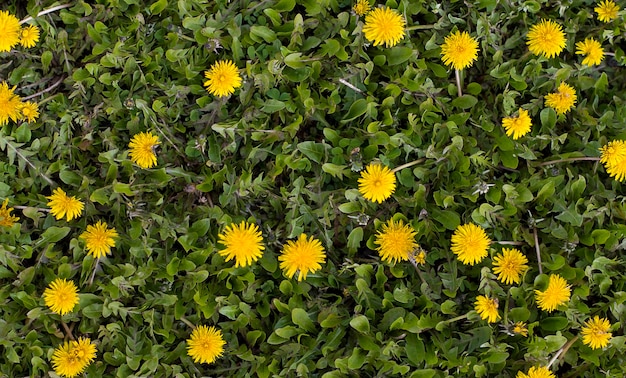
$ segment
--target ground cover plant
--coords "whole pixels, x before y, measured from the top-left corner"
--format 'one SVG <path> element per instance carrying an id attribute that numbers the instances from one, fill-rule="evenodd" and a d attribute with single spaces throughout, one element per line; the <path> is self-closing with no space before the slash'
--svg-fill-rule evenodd
<path id="1" fill-rule="evenodd" d="M 388 377 L 625 377 L 626 363 L 623 326 L 626 314 L 625 262 L 626 176 L 624 5 L 613 1 L 482 1 L 182 0 L 7 1 L 0 8 L 0 377 Z"/>

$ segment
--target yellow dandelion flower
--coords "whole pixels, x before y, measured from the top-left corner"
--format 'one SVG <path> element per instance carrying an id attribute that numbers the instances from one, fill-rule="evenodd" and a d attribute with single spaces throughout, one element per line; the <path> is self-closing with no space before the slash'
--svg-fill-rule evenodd
<path id="1" fill-rule="evenodd" d="M 487 255 L 491 241 L 483 228 L 477 225 L 470 223 L 471 224 L 460 225 L 455 231 L 451 239 L 451 249 L 453 253 L 457 255 L 459 260 L 464 264 L 473 265 L 483 260 Z"/>
<path id="2" fill-rule="evenodd" d="M 227 248 L 218 251 L 218 253 L 229 261 L 234 258 L 236 267 L 244 267 L 249 265 L 261 258 L 264 248 L 262 235 L 256 224 L 249 224 L 243 221 L 238 225 L 234 224 L 227 226 L 225 230 L 218 236 L 219 242 Z"/>
<path id="3" fill-rule="evenodd" d="M 225 342 L 223 338 L 221 330 L 217 330 L 214 326 L 209 327 L 202 325 L 192 331 L 190 338 L 187 342 L 188 355 L 192 358 L 195 363 L 212 363 L 223 354 Z"/>
<path id="4" fill-rule="evenodd" d="M 599 3 L 593 10 L 598 14 L 598 19 L 603 22 L 607 23 L 618 17 L 618 13 L 620 9 L 618 5 L 612 0 L 604 0 Z"/>
<path id="5" fill-rule="evenodd" d="M 581 55 L 587 56 L 583 60 L 581 64 L 591 66 L 600 64 L 604 58 L 604 52 L 599 42 L 592 38 L 586 38 L 585 40 L 580 42 L 576 43 L 576 54 Z"/>
<path id="6" fill-rule="evenodd" d="M 593 349 L 603 348 L 607 346 L 612 336 L 612 332 L 608 332 L 611 326 L 607 319 L 596 316 L 592 319 L 586 321 L 581 331 L 583 343 L 589 346 Z"/>
<path id="7" fill-rule="evenodd" d="M 516 140 L 530 132 L 532 124 L 531 119 L 527 111 L 521 108 L 519 108 L 517 117 L 507 117 L 502 120 L 502 124 L 505 130 L 507 136 L 512 136 L 514 140 Z"/>
<path id="8" fill-rule="evenodd" d="M 495 256 L 493 260 L 494 273 L 498 275 L 498 279 L 505 284 L 520 283 L 521 281 L 521 276 L 528 268 L 527 264 L 528 260 L 519 250 L 503 248 L 502 254 Z"/>
<path id="9" fill-rule="evenodd" d="M 280 267 L 288 278 L 292 278 L 298 271 L 298 281 L 304 280 L 309 272 L 313 273 L 321 268 L 321 264 L 325 262 L 326 255 L 324 249 L 319 240 L 311 236 L 308 240 L 307 235 L 302 233 L 295 242 L 290 240 L 283 248 L 282 252 L 278 259 L 280 262 Z"/>
<path id="10" fill-rule="evenodd" d="M 392 219 L 382 226 L 382 230 L 377 233 L 374 243 L 380 246 L 377 249 L 382 260 L 390 263 L 394 263 L 398 261 L 407 261 L 411 253 L 419 247 L 415 241 L 416 231 L 409 225 L 404 224 L 402 220 L 396 222 Z"/>
<path id="11" fill-rule="evenodd" d="M 74 196 L 70 197 L 60 188 L 56 188 L 51 196 L 45 197 L 50 200 L 46 205 L 51 208 L 51 213 L 58 221 L 64 217 L 69 221 L 80 216 L 84 207 L 84 204 Z"/>
<path id="12" fill-rule="evenodd" d="M 0 84 L 0 126 L 6 125 L 10 118 L 14 122 L 21 118 L 20 110 L 22 106 L 21 98 L 14 93 L 15 87 L 11 89 L 5 81 Z"/>
<path id="13" fill-rule="evenodd" d="M 358 16 L 362 16 L 366 14 L 370 11 L 371 6 L 368 0 L 357 0 L 354 6 L 353 5 L 353 10 Z"/>
<path id="14" fill-rule="evenodd" d="M 551 58 L 558 55 L 565 48 L 566 42 L 565 34 L 562 29 L 562 26 L 551 20 L 542 20 L 539 24 L 533 25 L 527 35 L 529 50 L 536 55 L 542 55 L 548 58 Z"/>
<path id="15" fill-rule="evenodd" d="M 388 47 L 392 47 L 396 45 L 404 38 L 406 21 L 397 11 L 386 7 L 377 8 L 368 13 L 365 18 L 365 22 L 362 30 L 365 36 L 368 40 L 372 41 L 374 46 L 385 44 Z"/>
<path id="16" fill-rule="evenodd" d="M 457 70 L 461 70 L 469 67 L 477 60 L 479 48 L 477 40 L 471 37 L 468 32 L 463 32 L 457 31 L 445 37 L 441 50 L 442 60 L 445 65 L 450 66 Z"/>
<path id="17" fill-rule="evenodd" d="M 14 15 L 10 15 L 8 11 L 0 11 L 0 52 L 9 52 L 15 45 L 19 43 L 21 27 L 20 26 L 19 21 Z"/>
<path id="18" fill-rule="evenodd" d="M 75 306 L 79 301 L 78 290 L 73 281 L 68 281 L 65 279 L 56 278 L 46 289 L 43 294 L 45 304 L 50 308 L 52 312 L 63 315 L 72 311 Z"/>
<path id="19" fill-rule="evenodd" d="M 572 108 L 575 104 L 577 99 L 576 92 L 573 88 L 564 82 L 561 82 L 556 93 L 551 93 L 546 96 L 546 100 L 545 102 L 547 106 L 552 108 L 559 114 L 564 114 Z"/>
<path id="20" fill-rule="evenodd" d="M 600 162 L 603 163 L 608 174 L 616 180 L 620 182 L 626 180 L 626 141 L 617 140 L 610 142 L 606 145 L 600 148 L 601 154 Z"/>
<path id="21" fill-rule="evenodd" d="M 418 246 L 417 248 L 410 252 L 409 259 L 413 259 L 415 263 L 415 264 L 424 265 L 426 262 L 426 252 Z"/>
<path id="22" fill-rule="evenodd" d="M 81 337 L 76 341 L 73 340 L 62 345 L 55 349 L 52 359 L 52 363 L 55 373 L 63 377 L 70 378 L 77 376 L 85 370 L 96 357 L 96 347 L 89 338 L 85 338 Z"/>
<path id="23" fill-rule="evenodd" d="M 548 288 L 544 291 L 535 290 L 537 304 L 539 308 L 548 312 L 552 312 L 559 306 L 567 302 L 570 298 L 570 289 L 565 279 L 558 275 L 550 274 L 549 279 Z"/>
<path id="24" fill-rule="evenodd" d="M 476 298 L 475 307 L 475 311 L 480 315 L 481 319 L 486 320 L 490 323 L 496 322 L 500 317 L 498 310 L 498 300 L 494 298 L 490 298 L 481 295 Z"/>
<path id="25" fill-rule="evenodd" d="M 34 47 L 39 40 L 40 34 L 39 30 L 36 26 L 32 25 L 30 26 L 24 27 L 21 31 L 20 35 L 20 39 L 19 43 L 24 47 L 29 48 Z"/>
<path id="26" fill-rule="evenodd" d="M 85 240 L 85 248 L 90 255 L 97 259 L 110 254 L 111 248 L 115 246 L 115 240 L 118 236 L 117 231 L 113 228 L 109 229 L 106 222 L 99 221 L 94 225 L 88 225 L 86 231 L 81 234 L 79 238 Z"/>
<path id="27" fill-rule="evenodd" d="M 19 218 L 11 215 L 11 212 L 15 209 L 7 206 L 10 199 L 6 198 L 0 207 L 0 226 L 5 227 L 12 227 L 19 219 Z"/>
<path id="28" fill-rule="evenodd" d="M 157 163 L 157 158 L 155 153 L 155 149 L 160 143 L 157 136 L 149 132 L 141 132 L 141 133 L 134 135 L 128 146 L 130 149 L 130 159 L 140 167 L 145 169 L 154 167 Z"/>
<path id="29" fill-rule="evenodd" d="M 556 378 L 554 374 L 546 367 L 531 367 L 528 372 L 528 374 L 526 374 L 522 372 L 518 372 L 516 378 Z"/>
<path id="30" fill-rule="evenodd" d="M 209 93 L 218 97 L 223 97 L 234 93 L 235 89 L 242 85 L 242 80 L 237 67 L 231 60 L 222 60 L 213 64 L 208 71 L 205 72 L 205 76 L 206 80 L 204 85 Z"/>
<path id="31" fill-rule="evenodd" d="M 526 337 L 528 336 L 528 330 L 525 322 L 517 322 L 513 325 L 513 329 L 512 329 L 514 333 Z"/>
<path id="32" fill-rule="evenodd" d="M 365 199 L 375 202 L 381 203 L 392 195 L 396 187 L 396 176 L 388 167 L 378 164 L 373 163 L 368 165 L 365 170 L 361 172 L 361 176 L 358 180 L 359 185 L 358 189 Z"/>
<path id="33" fill-rule="evenodd" d="M 38 105 L 37 103 L 29 101 L 28 101 L 24 103 L 23 102 L 20 109 L 21 111 L 22 118 L 26 119 L 29 123 L 35 121 L 38 116 L 39 116 Z"/>

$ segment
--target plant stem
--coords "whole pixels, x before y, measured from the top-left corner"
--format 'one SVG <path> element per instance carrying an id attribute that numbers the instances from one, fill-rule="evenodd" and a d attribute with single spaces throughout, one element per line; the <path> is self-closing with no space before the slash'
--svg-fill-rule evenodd
<path id="1" fill-rule="evenodd" d="M 53 187 L 57 187 L 58 185 L 53 181 L 37 169 L 35 165 L 31 162 L 20 152 L 18 148 L 13 145 L 10 140 L 5 140 L 7 146 L 11 148 L 16 154 L 17 156 L 23 160 L 39 175 L 51 186 Z M 1 139 L 4 136 L 0 136 Z"/>
<path id="2" fill-rule="evenodd" d="M 567 158 L 549 161 L 543 162 L 538 165 L 539 166 L 545 166 L 553 164 L 565 162 L 582 161 L 598 161 L 601 159 L 598 157 L 574 157 L 572 158 Z"/>
<path id="3" fill-rule="evenodd" d="M 405 164 L 404 164 L 393 169 L 392 172 L 392 173 L 396 174 L 395 173 L 405 168 L 407 168 L 421 163 L 425 161 L 427 159 L 423 158 L 421 158 Z"/>
<path id="4" fill-rule="evenodd" d="M 468 317 L 468 313 L 466 313 L 466 314 L 458 316 L 454 318 L 453 318 L 443 321 L 445 324 L 449 324 L 457 321 L 460 320 L 466 319 Z"/>
<path id="5" fill-rule="evenodd" d="M 75 339 L 72 333 L 72 332 L 67 325 L 63 320 L 62 318 L 61 320 L 61 324 L 66 332 L 67 335 L 70 339 L 74 341 Z"/>
<path id="6" fill-rule="evenodd" d="M 424 25 L 416 25 L 409 27 L 408 27 L 405 29 L 408 33 L 408 31 L 417 30 L 424 30 L 433 29 L 435 26 L 435 24 L 428 24 Z"/>
<path id="7" fill-rule="evenodd" d="M 579 337 L 579 335 L 578 335 L 568 342 L 562 347 L 557 352 L 549 362 L 546 367 L 549 369 L 554 362 L 563 354 L 566 353 L 569 348 L 576 342 Z"/>
<path id="8" fill-rule="evenodd" d="M 186 318 L 185 316 L 181 316 L 180 319 L 183 322 L 191 328 L 195 330 L 196 328 L 196 326 L 187 319 Z"/>
<path id="9" fill-rule="evenodd" d="M 62 76 L 61 78 L 51 85 L 52 86 L 47 87 L 41 91 L 31 95 L 22 98 L 23 101 L 26 101 L 46 93 L 51 91 L 55 88 L 59 86 L 65 78 L 65 76 Z"/>
<path id="10" fill-rule="evenodd" d="M 100 258 L 96 259 L 96 262 L 94 266 L 92 274 L 90 278 L 88 286 L 91 286 L 93 283 L 97 269 L 99 264 Z"/>
<path id="11" fill-rule="evenodd" d="M 459 97 L 463 95 L 462 91 L 461 74 L 460 70 L 456 69 L 455 70 L 456 81 L 458 94 L 456 95 Z"/>
<path id="12" fill-rule="evenodd" d="M 50 209 L 41 208 L 29 206 L 16 205 L 11 207 L 20 210 L 24 210 L 30 208 L 32 208 L 40 212 L 49 212 L 52 210 Z"/>
<path id="13" fill-rule="evenodd" d="M 38 13 L 36 17 L 39 17 L 60 10 L 71 7 L 73 5 L 71 4 L 65 4 L 61 5 L 55 6 L 54 7 L 47 9 L 44 10 Z M 19 22 L 20 25 L 33 20 L 33 17 L 29 16 Z"/>
<path id="14" fill-rule="evenodd" d="M 514 245 L 519 246 L 524 245 L 527 243 L 515 241 L 494 241 L 494 243 L 497 243 L 503 245 Z"/>
<path id="15" fill-rule="evenodd" d="M 533 226 L 533 232 L 535 247 L 536 252 L 537 256 L 539 273 L 542 274 L 542 265 L 541 254 L 538 237 L 537 230 L 535 226 Z"/>

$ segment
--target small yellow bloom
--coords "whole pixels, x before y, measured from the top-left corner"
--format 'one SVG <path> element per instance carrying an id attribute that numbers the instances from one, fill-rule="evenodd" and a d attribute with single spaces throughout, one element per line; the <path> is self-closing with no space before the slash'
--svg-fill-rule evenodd
<path id="1" fill-rule="evenodd" d="M 88 225 L 86 231 L 81 234 L 79 238 L 85 240 L 85 248 L 90 255 L 97 259 L 107 255 L 111 252 L 111 248 L 115 246 L 115 240 L 118 236 L 117 231 L 113 228 L 109 229 L 106 222 L 99 221 L 94 225 Z"/>
<path id="2" fill-rule="evenodd" d="M 626 180 L 626 141 L 620 140 L 615 140 L 600 148 L 601 154 L 600 162 L 603 163 L 608 174 L 616 180 L 620 182 Z"/>
<path id="3" fill-rule="evenodd" d="M 43 294 L 45 304 L 50 308 L 52 312 L 63 315 L 72 311 L 75 306 L 79 301 L 78 290 L 73 281 L 68 281 L 65 279 L 56 278 L 46 289 Z"/>
<path id="4" fill-rule="evenodd" d="M 19 219 L 19 218 L 11 215 L 11 212 L 15 209 L 7 206 L 10 199 L 6 198 L 0 207 L 0 226 L 5 227 L 12 227 Z"/>
<path id="5" fill-rule="evenodd" d="M 481 295 L 476 298 L 475 307 L 475 311 L 480 315 L 481 319 L 486 320 L 490 323 L 496 322 L 500 317 L 498 310 L 498 300 L 494 298 L 490 298 Z"/>
<path id="6" fill-rule="evenodd" d="M 27 101 L 27 102 L 21 104 L 21 110 L 22 118 L 26 119 L 28 122 L 32 122 L 36 120 L 36 119 L 39 115 L 38 108 L 38 104 L 34 102 Z"/>
<path id="7" fill-rule="evenodd" d="M 20 112 L 22 104 L 20 97 L 13 92 L 15 88 L 9 88 L 7 82 L 2 82 L 0 85 L 0 126 L 6 125 L 10 119 L 15 122 L 22 117 Z M 2 12 L 0 10 L 0 15 Z"/>
<path id="8" fill-rule="evenodd" d="M 55 373 L 63 377 L 70 378 L 77 376 L 87 368 L 96 357 L 96 347 L 89 338 L 81 338 L 76 341 L 73 340 L 62 345 L 55 349 L 52 359 L 52 363 Z"/>
<path id="9" fill-rule="evenodd" d="M 396 45 L 404 38 L 406 21 L 397 11 L 386 7 L 380 7 L 382 8 L 377 8 L 368 13 L 365 18 L 365 23 L 362 30 L 365 36 L 368 40 L 372 41 L 374 46 L 378 46 L 384 44 L 388 47 L 392 47 Z"/>
<path id="10" fill-rule="evenodd" d="M 450 66 L 457 70 L 461 70 L 469 67 L 477 60 L 479 48 L 477 40 L 473 38 L 466 32 L 457 31 L 445 37 L 441 50 L 442 60 L 445 65 Z"/>
<path id="11" fill-rule="evenodd" d="M 525 322 L 516 322 L 513 327 L 513 332 L 516 334 L 526 337 L 528 336 L 528 330 Z"/>
<path id="12" fill-rule="evenodd" d="M 451 239 L 451 249 L 453 253 L 457 255 L 459 260 L 464 264 L 473 265 L 483 260 L 487 255 L 491 241 L 483 228 L 477 225 L 470 223 L 471 224 L 460 225 L 455 231 Z"/>
<path id="13" fill-rule="evenodd" d="M 242 80 L 237 67 L 231 60 L 222 60 L 213 64 L 208 71 L 205 72 L 205 76 L 206 80 L 204 85 L 209 93 L 218 97 L 224 97 L 233 93 L 234 93 L 235 89 L 242 85 Z"/>
<path id="14" fill-rule="evenodd" d="M 157 163 L 157 159 L 155 149 L 160 143 L 157 136 L 149 132 L 141 132 L 141 133 L 134 135 L 129 144 L 130 152 L 130 159 L 140 167 L 145 169 L 154 167 Z"/>
<path id="15" fill-rule="evenodd" d="M 396 187 L 396 176 L 388 167 L 378 164 L 373 163 L 368 165 L 365 170 L 361 172 L 361 176 L 358 180 L 359 185 L 358 189 L 365 199 L 375 202 L 381 203 L 392 195 Z"/>
<path id="16" fill-rule="evenodd" d="M 618 13 L 620 9 L 618 5 L 612 0 L 605 0 L 598 3 L 600 4 L 593 9 L 598 15 L 598 19 L 603 22 L 607 23 L 618 17 Z"/>
<path id="17" fill-rule="evenodd" d="M 516 378 L 556 378 L 554 374 L 546 367 L 531 367 L 528 372 L 528 374 L 524 374 L 522 371 L 518 372 Z"/>
<path id="18" fill-rule="evenodd" d="M 531 52 L 536 55 L 542 55 L 548 58 L 551 58 L 560 54 L 565 47 L 566 43 L 565 33 L 562 30 L 562 26 L 551 20 L 542 20 L 539 24 L 533 25 L 527 35 L 528 40 L 527 43 Z"/>
<path id="19" fill-rule="evenodd" d="M 519 108 L 517 117 L 507 117 L 502 120 L 502 124 L 505 130 L 507 136 L 512 136 L 514 140 L 516 140 L 530 132 L 532 124 L 531 118 L 526 110 Z"/>
<path id="20" fill-rule="evenodd" d="M 546 100 L 545 102 L 547 106 L 553 108 L 557 114 L 564 114 L 572 108 L 575 104 L 577 99 L 576 92 L 573 88 L 564 82 L 561 82 L 556 93 L 551 93 L 546 96 Z"/>
<path id="21" fill-rule="evenodd" d="M 377 249 L 382 260 L 392 264 L 398 261 L 407 261 L 409 258 L 409 254 L 413 253 L 419 246 L 415 241 L 416 231 L 409 225 L 404 224 L 402 220 L 396 222 L 392 219 L 382 226 L 382 230 L 377 233 L 374 244 L 380 245 Z"/>
<path id="22" fill-rule="evenodd" d="M 426 253 L 423 249 L 418 246 L 417 248 L 410 252 L 409 257 L 409 259 L 413 259 L 415 263 L 415 264 L 424 265 L 426 262 Z"/>
<path id="23" fill-rule="evenodd" d="M 20 44 L 24 47 L 29 48 L 34 47 L 39 40 L 40 34 L 39 30 L 36 26 L 33 25 L 25 27 L 21 30 L 20 39 Z"/>
<path id="24" fill-rule="evenodd" d="M 84 207 L 84 204 L 74 196 L 70 197 L 60 188 L 56 188 L 51 196 L 45 197 L 50 200 L 46 205 L 51 208 L 51 213 L 58 221 L 64 217 L 69 221 L 80 216 Z"/>
<path id="25" fill-rule="evenodd" d="M 581 64 L 591 66 L 600 64 L 604 58 L 604 52 L 599 42 L 592 38 L 586 38 L 585 40 L 580 42 L 576 43 L 576 54 L 581 55 L 587 56 L 583 60 Z"/>
<path id="26" fill-rule="evenodd" d="M 7 11 L 0 11 L 0 52 L 9 52 L 15 45 L 19 43 L 20 37 L 21 28 L 18 19 Z"/>
<path id="27" fill-rule="evenodd" d="M 217 252 L 228 261 L 234 258 L 236 267 L 244 267 L 250 265 L 261 257 L 265 248 L 263 245 L 263 237 L 256 224 L 249 224 L 243 221 L 239 225 L 233 224 L 226 227 L 224 231 L 218 236 L 220 245 L 221 244 L 227 247 Z"/>
<path id="28" fill-rule="evenodd" d="M 503 248 L 502 254 L 495 256 L 493 260 L 494 273 L 498 275 L 498 279 L 505 284 L 520 283 L 521 281 L 521 275 L 527 270 L 528 266 L 526 265 L 528 261 L 526 257 L 517 249 L 511 249 Z"/>
<path id="29" fill-rule="evenodd" d="M 292 278 L 298 271 L 298 281 L 304 280 L 309 272 L 313 273 L 321 268 L 321 264 L 325 262 L 326 256 L 324 249 L 319 240 L 311 236 L 308 240 L 307 235 L 302 233 L 295 242 L 290 240 L 283 248 L 281 255 L 277 258 L 280 262 L 280 267 L 288 278 Z"/>
<path id="30" fill-rule="evenodd" d="M 221 330 L 217 330 L 214 326 L 209 327 L 202 325 L 192 331 L 190 338 L 187 342 L 188 355 L 192 358 L 195 363 L 212 363 L 223 354 L 225 342 L 223 338 Z"/>
<path id="31" fill-rule="evenodd" d="M 359 16 L 363 16 L 369 12 L 371 7 L 369 1 L 367 0 L 357 0 L 354 6 L 353 7 L 354 12 Z"/>
<path id="32" fill-rule="evenodd" d="M 583 343 L 589 346 L 593 349 L 603 348 L 607 346 L 612 336 L 612 332 L 608 332 L 611 326 L 607 319 L 596 316 L 594 318 L 587 321 L 581 331 Z"/>
<path id="33" fill-rule="evenodd" d="M 570 298 L 570 288 L 565 279 L 558 275 L 550 274 L 549 279 L 548 288 L 544 291 L 535 290 L 536 301 L 539 308 L 548 312 L 551 312 L 561 305 L 566 303 Z"/>

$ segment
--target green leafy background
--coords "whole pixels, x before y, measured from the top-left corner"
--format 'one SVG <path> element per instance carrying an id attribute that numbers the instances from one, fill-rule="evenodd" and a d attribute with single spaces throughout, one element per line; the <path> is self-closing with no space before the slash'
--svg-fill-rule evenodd
<path id="1" fill-rule="evenodd" d="M 80 289 L 80 304 L 64 318 L 74 335 L 90 337 L 97 345 L 97 358 L 85 372 L 85 377 L 294 377 L 512 377 L 532 366 L 545 366 L 560 351 L 551 368 L 560 377 L 622 377 L 626 376 L 624 244 L 626 208 L 622 185 L 608 176 L 598 161 L 549 161 L 599 155 L 598 147 L 626 136 L 624 22 L 621 16 L 609 24 L 598 22 L 592 1 L 389 1 L 382 3 L 402 13 L 412 31 L 394 48 L 374 47 L 361 35 L 363 21 L 351 12 L 351 1 L 323 0 L 99 0 L 72 2 L 72 7 L 34 19 L 42 34 L 37 47 L 0 53 L 0 76 L 22 97 L 37 94 L 41 115 L 33 124 L 9 124 L 0 128 L 0 199 L 8 198 L 20 220 L 13 228 L 0 230 L 0 377 L 54 376 L 49 357 L 67 337 L 57 316 L 44 306 L 42 292 L 56 276 L 73 280 Z M 511 288 L 494 279 L 489 258 L 473 267 L 460 264 L 449 250 L 453 229 L 470 221 L 483 226 L 494 241 L 489 256 L 514 245 L 528 255 L 530 267 L 521 285 Z M 391 265 L 380 261 L 372 243 L 380 224 L 393 217 L 410 222 L 428 259 L 418 270 L 408 262 Z M 217 236 L 230 222 L 257 222 L 267 244 L 263 258 L 250 267 L 236 268 L 217 254 Z M 283 243 L 303 232 L 318 238 L 327 250 L 327 264 L 302 282 L 285 278 L 276 262 Z M 454 30 L 469 31 L 480 43 L 479 60 L 463 72 L 465 95 L 458 97 L 453 73 L 441 64 L 439 45 Z M 380 205 L 365 201 L 357 191 L 358 169 L 376 160 L 392 168 L 421 158 L 420 163 L 397 173 L 398 185 L 393 197 Z M 190 324 L 214 325 L 223 331 L 227 343 L 224 356 L 211 365 L 195 364 L 185 353 Z M 567 47 L 556 59 L 539 58 L 527 52 L 526 32 L 541 19 L 553 19 L 565 27 Z M 203 72 L 219 59 L 233 59 L 243 76 L 243 86 L 225 100 L 212 97 L 203 87 Z M 107 222 L 121 234 L 111 255 L 96 264 L 77 237 L 99 219 Z M 533 290 L 546 287 L 547 274 L 561 274 L 572 287 L 571 301 L 551 314 L 537 309 Z M 132 135 L 150 130 L 161 139 L 157 167 L 145 171 L 130 163 L 127 146 Z M 59 222 L 42 209 L 56 186 L 84 200 L 86 207 L 81 219 Z M 614 336 L 606 349 L 592 350 L 579 340 L 563 348 L 595 314 L 610 319 Z M 560 117 L 542 101 L 562 80 L 576 88 L 577 108 Z M 500 121 L 523 105 L 534 120 L 531 133 L 515 142 L 504 134 Z M 598 67 L 581 66 L 574 44 L 590 36 L 600 41 L 608 55 Z M 490 326 L 472 310 L 478 293 L 498 297 L 503 320 Z M 47 0 L 9 1 L 0 7 L 21 19 L 61 3 Z M 512 321 L 527 321 L 530 337 L 513 336 L 505 331 Z M 541 276 L 535 251 L 535 231 L 543 263 Z"/>

